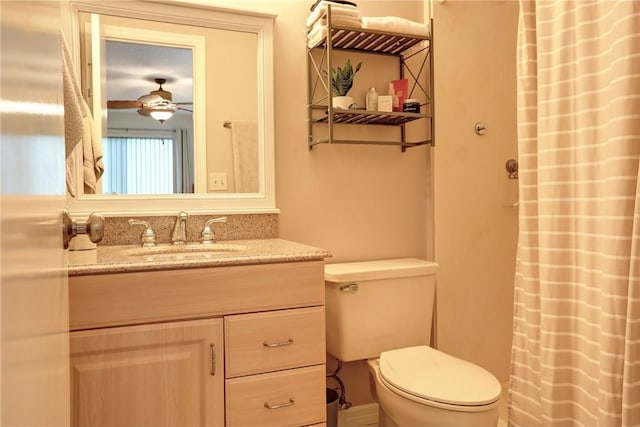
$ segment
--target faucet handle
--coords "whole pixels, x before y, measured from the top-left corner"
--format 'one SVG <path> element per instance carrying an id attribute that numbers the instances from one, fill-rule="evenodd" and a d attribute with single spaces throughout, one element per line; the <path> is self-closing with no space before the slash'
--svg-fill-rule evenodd
<path id="1" fill-rule="evenodd" d="M 141 247 L 151 247 L 157 245 L 156 240 L 156 234 L 152 229 L 149 223 L 143 220 L 129 219 L 128 222 L 129 225 L 141 225 L 145 227 L 142 233 L 141 238 Z"/>
<path id="2" fill-rule="evenodd" d="M 201 243 L 206 245 L 207 244 L 212 244 L 215 240 L 215 236 L 211 226 L 214 223 L 227 223 L 227 216 L 223 217 L 220 217 L 209 219 L 205 224 L 201 234 Z"/>

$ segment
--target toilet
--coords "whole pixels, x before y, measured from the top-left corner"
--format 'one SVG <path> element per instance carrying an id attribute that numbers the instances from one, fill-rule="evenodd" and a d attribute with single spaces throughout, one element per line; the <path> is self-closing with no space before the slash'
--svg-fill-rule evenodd
<path id="1" fill-rule="evenodd" d="M 344 362 L 365 361 L 369 370 L 373 393 L 380 406 L 380 426 L 417 427 L 495 427 L 498 422 L 498 407 L 501 395 L 501 385 L 491 373 L 478 366 L 429 347 L 435 290 L 437 263 L 411 258 L 373 261 L 330 264 L 325 266 L 327 353 Z"/>

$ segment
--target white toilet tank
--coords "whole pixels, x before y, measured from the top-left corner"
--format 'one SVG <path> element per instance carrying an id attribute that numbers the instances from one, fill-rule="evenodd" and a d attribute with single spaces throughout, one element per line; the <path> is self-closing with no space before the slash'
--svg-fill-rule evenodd
<path id="1" fill-rule="evenodd" d="M 384 260 L 333 264 L 325 265 L 326 314 L 327 352 L 342 361 L 350 361 L 377 358 L 383 351 L 419 345 L 429 345 L 430 339 L 435 291 L 436 263 L 414 258 Z"/>

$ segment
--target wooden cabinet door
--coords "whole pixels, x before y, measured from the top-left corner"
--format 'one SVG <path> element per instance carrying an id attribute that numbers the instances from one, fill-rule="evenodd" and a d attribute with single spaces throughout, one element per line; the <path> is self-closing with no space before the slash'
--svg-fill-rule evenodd
<path id="1" fill-rule="evenodd" d="M 90 330 L 71 333 L 71 374 L 72 426 L 81 427 L 135 426 L 139 427 L 186 426 L 224 426 L 224 398 L 223 327 L 222 319 L 203 320 Z"/>

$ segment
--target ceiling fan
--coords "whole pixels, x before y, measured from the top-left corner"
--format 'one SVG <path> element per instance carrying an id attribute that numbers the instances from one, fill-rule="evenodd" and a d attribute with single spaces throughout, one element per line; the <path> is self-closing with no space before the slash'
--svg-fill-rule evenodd
<path id="1" fill-rule="evenodd" d="M 111 100 L 107 101 L 107 109 L 137 109 L 138 114 L 145 116 L 150 116 L 161 123 L 170 118 L 177 109 L 192 112 L 192 110 L 181 106 L 186 105 L 192 105 L 192 102 L 173 102 L 171 92 L 164 90 L 162 85 L 166 83 L 166 79 L 162 78 L 154 78 L 155 82 L 159 85 L 158 89 L 152 91 L 148 94 L 140 96 L 137 100 Z"/>

